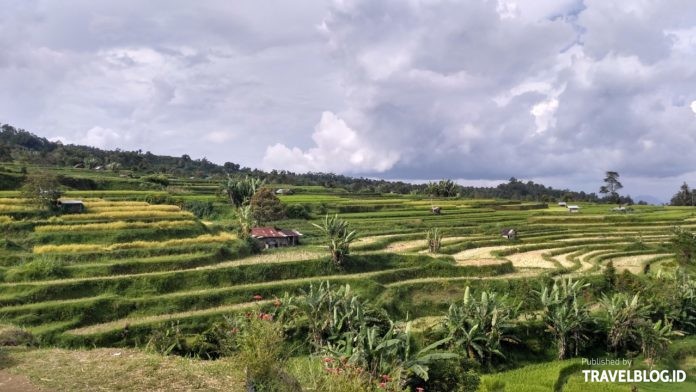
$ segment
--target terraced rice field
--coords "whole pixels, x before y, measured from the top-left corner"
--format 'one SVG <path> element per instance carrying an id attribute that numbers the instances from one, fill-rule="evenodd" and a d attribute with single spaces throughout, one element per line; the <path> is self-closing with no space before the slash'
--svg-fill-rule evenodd
<path id="1" fill-rule="evenodd" d="M 303 203 L 313 208 L 313 219 L 319 219 L 318 206 L 330 213 L 339 212 L 362 236 L 354 245 L 349 264 L 342 271 L 332 268 L 316 228 L 303 219 L 278 222 L 277 226 L 294 228 L 304 233 L 302 246 L 252 254 L 248 246 L 215 222 L 202 223 L 191 214 L 173 205 L 151 205 L 140 200 L 138 191 L 70 194 L 85 199 L 86 213 L 43 218 L 28 201 L 17 198 L 15 194 L 0 195 L 0 230 L 5 238 L 0 244 L 0 319 L 26 327 L 47 342 L 67 345 L 132 345 L 141 343 L 148 333 L 164 323 L 178 321 L 182 328 L 199 331 L 224 315 L 267 304 L 274 297 L 306 288 L 310 283 L 326 280 L 350 284 L 363 295 L 373 297 L 390 310 L 420 317 L 439 317 L 450 299 L 459 297 L 467 285 L 494 284 L 510 289 L 532 287 L 544 278 L 568 275 L 592 278 L 611 260 L 618 270 L 641 274 L 649 263 L 651 272 L 674 265 L 666 244 L 673 226 L 696 227 L 694 211 L 688 208 L 638 207 L 632 214 L 612 214 L 608 205 L 585 205 L 582 213 L 571 215 L 561 209 L 516 210 L 514 204 L 492 200 L 437 200 L 443 211 L 441 215 L 430 214 L 431 201 L 390 195 L 363 197 L 347 194 L 300 194 L 280 197 L 285 203 Z M 438 226 L 445 234 L 440 254 L 428 254 L 424 236 L 425 229 Z M 512 242 L 499 236 L 501 228 L 515 227 L 520 237 Z M 210 190 L 201 188 L 195 194 L 197 198 Z"/>

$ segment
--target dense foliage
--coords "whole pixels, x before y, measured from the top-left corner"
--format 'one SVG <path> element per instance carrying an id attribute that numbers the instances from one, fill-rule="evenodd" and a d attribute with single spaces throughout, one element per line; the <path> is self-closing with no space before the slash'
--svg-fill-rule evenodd
<path id="1" fill-rule="evenodd" d="M 525 200 L 548 201 L 553 200 L 598 201 L 597 194 L 556 189 L 529 181 L 523 182 L 512 177 L 508 183 L 501 184 L 496 187 L 477 187 L 457 185 L 450 180 L 443 180 L 437 183 L 423 184 L 413 184 L 404 182 L 351 177 L 329 173 L 295 173 L 283 170 L 273 170 L 268 172 L 244 167 L 231 162 L 218 165 L 204 158 L 194 159 L 187 155 L 179 157 L 157 155 L 141 151 L 103 150 L 99 148 L 53 142 L 24 130 L 5 124 L 0 127 L 0 162 L 20 162 L 26 164 L 95 168 L 101 168 L 114 171 L 125 171 L 202 178 L 218 178 L 227 182 L 228 176 L 233 176 L 232 181 L 249 176 L 269 183 L 305 186 L 322 186 L 332 189 L 342 188 L 350 192 L 359 193 L 386 193 L 407 194 L 412 193 L 445 197 L 458 196 L 468 198 L 500 198 L 516 200 Z M 0 186 L 4 181 L 8 183 L 0 189 L 12 189 L 17 186 L 13 176 L 5 181 L 0 172 Z M 229 194 L 231 203 L 236 205 L 240 202 Z"/>

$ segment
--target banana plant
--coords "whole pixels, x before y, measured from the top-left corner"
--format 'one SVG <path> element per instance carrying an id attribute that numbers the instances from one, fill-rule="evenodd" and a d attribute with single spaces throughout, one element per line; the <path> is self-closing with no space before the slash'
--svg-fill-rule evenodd
<path id="1" fill-rule="evenodd" d="M 581 292 L 590 285 L 580 280 L 574 281 L 569 277 L 554 282 L 550 289 L 547 285 L 535 293 L 539 295 L 543 310 L 543 319 L 548 332 L 552 334 L 556 342 L 557 352 L 557 358 L 561 360 L 566 359 L 573 348 L 576 356 L 589 340 L 589 333 L 593 327 L 593 320 L 589 313 L 588 307 L 582 300 Z"/>
<path id="2" fill-rule="evenodd" d="M 516 343 L 518 339 L 512 334 L 515 319 L 519 311 L 520 303 L 513 303 L 505 296 L 500 296 L 494 292 L 483 291 L 478 298 L 471 295 L 470 287 L 466 287 L 462 302 L 451 304 L 443 322 L 447 335 L 451 339 L 450 346 L 465 354 L 468 358 L 477 360 L 481 363 L 490 367 L 493 357 L 505 358 L 501 350 L 502 342 Z"/>
<path id="3" fill-rule="evenodd" d="M 349 254 L 349 248 L 351 243 L 357 239 L 357 232 L 349 230 L 349 223 L 338 218 L 338 215 L 332 215 L 327 214 L 321 224 L 312 223 L 312 225 L 320 229 L 326 239 L 333 263 L 340 268 L 343 266 L 345 256 Z"/>
<path id="4" fill-rule="evenodd" d="M 600 301 L 600 305 L 604 312 L 604 319 L 607 331 L 608 347 L 616 353 L 620 350 L 629 348 L 633 344 L 640 341 L 641 330 L 645 329 L 645 324 L 649 321 L 651 306 L 643 304 L 638 294 L 630 297 L 623 293 L 617 293 L 608 298 L 605 294 Z"/>
<path id="5" fill-rule="evenodd" d="M 439 228 L 430 228 L 426 233 L 426 240 L 428 247 L 429 253 L 438 253 L 441 247 L 442 241 L 443 236 Z"/>

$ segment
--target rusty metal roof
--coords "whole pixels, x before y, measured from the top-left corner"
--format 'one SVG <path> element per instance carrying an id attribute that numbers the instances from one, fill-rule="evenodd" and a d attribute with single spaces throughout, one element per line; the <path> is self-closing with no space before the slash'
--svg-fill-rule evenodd
<path id="1" fill-rule="evenodd" d="M 251 235 L 256 238 L 277 238 L 294 237 L 303 236 L 299 231 L 293 230 L 282 229 L 271 227 L 256 227 L 252 228 Z"/>

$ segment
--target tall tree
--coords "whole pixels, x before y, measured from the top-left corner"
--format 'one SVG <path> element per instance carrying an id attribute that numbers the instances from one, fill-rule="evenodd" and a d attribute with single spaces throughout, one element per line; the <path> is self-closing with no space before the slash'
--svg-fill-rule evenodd
<path id="1" fill-rule="evenodd" d="M 678 192 L 671 198 L 670 204 L 674 206 L 694 206 L 694 202 L 696 198 L 695 192 L 689 188 L 688 184 L 685 181 L 680 188 L 679 192 Z"/>
<path id="2" fill-rule="evenodd" d="M 696 258 L 696 234 L 687 229 L 684 229 L 680 227 L 675 227 L 673 230 L 673 235 L 670 241 L 673 249 L 676 255 L 676 259 L 679 265 L 684 268 L 693 263 Z"/>
<path id="3" fill-rule="evenodd" d="M 254 218 L 262 225 L 268 222 L 276 221 L 285 218 L 286 214 L 285 206 L 282 203 L 270 188 L 262 188 L 253 195 L 250 201 L 250 205 L 252 209 Z"/>
<path id="4" fill-rule="evenodd" d="M 604 180 L 605 185 L 601 186 L 599 192 L 604 195 L 609 196 L 610 200 L 617 203 L 620 203 L 620 198 L 618 192 L 619 189 L 623 188 L 623 186 L 619 180 L 620 176 L 618 172 L 612 171 L 607 171 Z"/>
<path id="5" fill-rule="evenodd" d="M 22 197 L 32 200 L 37 207 L 49 210 L 55 210 L 57 207 L 57 203 L 62 194 L 59 181 L 56 176 L 46 173 L 36 172 L 27 176 L 21 190 Z"/>

